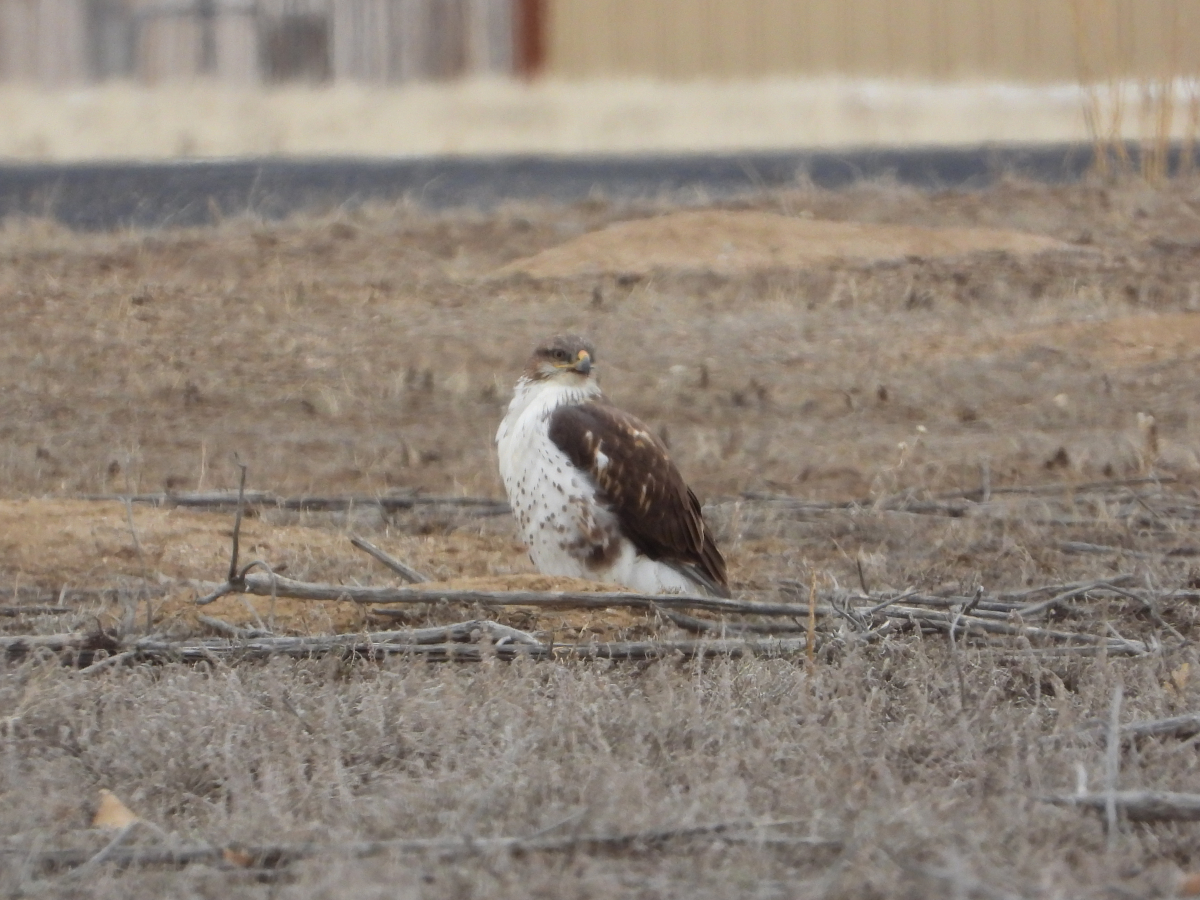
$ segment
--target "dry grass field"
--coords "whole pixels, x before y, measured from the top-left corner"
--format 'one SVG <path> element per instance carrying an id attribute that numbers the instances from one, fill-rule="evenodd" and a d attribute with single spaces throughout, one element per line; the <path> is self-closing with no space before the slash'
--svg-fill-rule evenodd
<path id="1" fill-rule="evenodd" d="M 1035 633 L 948 635 L 908 618 L 883 631 L 850 615 L 821 617 L 814 653 L 623 662 L 561 659 L 439 663 L 335 655 L 81 666 L 70 653 L 11 648 L 0 664 L 0 882 L 5 896 L 178 897 L 1158 897 L 1200 891 L 1196 824 L 1128 821 L 1043 801 L 1081 785 L 1138 790 L 1195 792 L 1200 779 L 1194 728 L 1123 740 L 1110 760 L 1103 726 L 1121 684 L 1120 724 L 1197 712 L 1200 480 L 1200 184 L 1057 187 L 1005 182 L 983 193 L 922 194 L 884 183 L 832 194 L 800 186 L 717 209 L 684 211 L 604 202 L 432 215 L 407 205 L 277 224 L 237 219 L 208 230 L 78 235 L 44 222 L 9 222 L 0 232 L 0 596 L 0 635 L 203 636 L 195 582 L 225 578 L 232 513 L 86 497 L 235 488 L 234 453 L 249 467 L 249 488 L 281 496 L 359 497 L 353 509 L 325 513 L 256 505 L 242 530 L 242 551 L 292 578 L 349 585 L 393 584 L 391 574 L 348 544 L 358 533 L 450 588 L 567 587 L 534 575 L 507 517 L 485 507 L 432 505 L 385 511 L 371 498 L 503 496 L 490 443 L 513 381 L 535 339 L 562 328 L 590 333 L 609 395 L 658 429 L 709 511 L 738 596 L 769 602 L 916 591 L 950 605 L 983 589 L 981 611 L 1053 596 L 1036 588 L 1080 582 L 1104 585 L 1022 613 L 989 613 L 998 624 L 1096 636 L 1090 646 Z M 598 638 L 688 637 L 659 612 L 468 608 L 433 603 L 411 608 L 410 626 L 492 617 L 562 646 Z M 210 617 L 299 636 L 393 628 L 356 604 L 227 597 L 203 611 Z M 201 845 L 233 849 L 189 864 L 120 864 L 119 849 Z M 92 825 L 100 790 L 110 790 L 144 821 L 118 836 Z M 321 851 L 294 861 L 239 848 L 307 842 Z M 53 865 L 46 851 L 102 854 L 81 866 Z M 804 622 L 776 619 L 759 629 L 804 634 Z M 1116 636 L 1147 651 L 1120 656 Z"/>

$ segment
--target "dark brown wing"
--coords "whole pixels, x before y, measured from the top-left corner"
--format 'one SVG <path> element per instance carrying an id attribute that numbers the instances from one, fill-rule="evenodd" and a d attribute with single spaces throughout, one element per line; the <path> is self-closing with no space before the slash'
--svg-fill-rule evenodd
<path id="1" fill-rule="evenodd" d="M 705 581 L 718 594 L 729 596 L 725 564 L 704 521 L 699 501 L 684 481 L 662 442 L 639 420 L 603 401 L 558 408 L 550 418 L 549 437 L 577 467 L 589 474 L 607 506 L 616 515 L 624 534 L 649 558 L 676 566 Z"/>

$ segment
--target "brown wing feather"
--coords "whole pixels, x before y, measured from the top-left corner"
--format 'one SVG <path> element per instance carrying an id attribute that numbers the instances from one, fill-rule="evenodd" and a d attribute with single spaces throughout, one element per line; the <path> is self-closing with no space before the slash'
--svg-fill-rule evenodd
<path id="1" fill-rule="evenodd" d="M 700 504 L 671 460 L 665 446 L 641 421 L 607 403 L 596 402 L 558 408 L 550 418 L 549 436 L 573 464 L 589 474 L 605 502 L 618 519 L 622 530 L 640 551 L 649 558 L 686 568 L 710 582 L 717 592 L 728 595 L 725 563 L 704 521 Z"/>

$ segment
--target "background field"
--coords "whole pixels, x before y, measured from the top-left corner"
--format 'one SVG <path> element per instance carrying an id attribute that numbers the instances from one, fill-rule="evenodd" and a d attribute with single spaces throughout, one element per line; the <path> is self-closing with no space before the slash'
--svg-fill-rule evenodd
<path id="1" fill-rule="evenodd" d="M 804 257 L 776 235 L 750 246 L 719 246 L 689 266 L 669 260 L 698 235 L 595 230 L 672 211 L 647 205 L 520 206 L 490 214 L 430 214 L 405 206 L 278 224 L 233 220 L 210 230 L 78 236 L 43 222 L 9 222 L 0 234 L 0 572 L 17 602 L 84 586 L 113 592 L 67 602 L 67 612 L 7 619 L 9 632 L 143 629 L 181 635 L 200 630 L 187 580 L 222 578 L 231 518 L 226 514 L 79 500 L 84 495 L 232 488 L 235 452 L 249 465 L 251 487 L 291 495 L 502 495 L 490 442 L 529 346 L 544 333 L 582 329 L 594 337 L 606 390 L 669 440 L 674 457 L 707 505 L 737 591 L 761 599 L 794 597 L 787 583 L 969 595 L 1126 574 L 1154 602 L 1108 594 L 1064 605 L 1056 626 L 1155 642 L 1155 653 L 1131 659 L 1050 651 L 1024 640 L 959 641 L 956 658 L 944 636 L 904 630 L 872 645 L 824 624 L 817 657 L 643 664 L 488 662 L 474 666 L 332 660 L 114 667 L 84 674 L 37 654 L 7 659 L 0 679 L 0 732 L 4 890 L 104 896 L 1167 896 L 1197 867 L 1194 824 L 1125 825 L 1110 848 L 1099 818 L 1036 799 L 1104 780 L 1104 740 L 1088 724 L 1105 718 L 1116 683 L 1124 683 L 1124 721 L 1195 710 L 1200 187 L 1139 185 L 1054 188 L 1007 182 L 982 194 L 924 194 L 884 184 L 833 194 L 802 187 L 743 201 L 710 217 L 709 234 L 751 212 L 903 227 L 879 233 L 875 255 Z M 272 872 L 217 865 L 123 870 L 101 865 L 82 877 L 25 865 L 30 851 L 106 839 L 88 828 L 94 796 L 105 787 L 179 843 L 528 834 L 567 820 L 566 831 L 594 833 L 749 819 L 794 819 L 793 833 L 842 841 L 839 851 L 796 842 L 720 837 L 610 853 L 382 857 L 359 861 L 337 854 Z M 347 533 L 361 533 L 444 583 L 531 584 L 531 569 L 507 518 L 437 507 L 385 516 L 370 504 L 346 514 L 261 510 L 246 524 L 246 550 L 297 578 L 387 584 L 388 574 L 348 547 Z M 1122 787 L 1188 791 L 1197 783 L 1194 743 L 1176 737 L 1128 743 L 1120 758 Z M 294 634 L 379 627 L 334 603 L 254 611 Z M 593 633 L 672 635 L 658 618 L 526 619 L 522 626 L 572 640 Z M 967 228 L 1003 229 L 1054 239 L 1042 253 L 1000 248 Z M 466 610 L 414 611 L 414 622 L 464 619 Z M 974 235 L 972 253 L 946 252 L 947 236 Z M 239 599 L 217 613 L 232 621 L 254 620 Z M 619 267 L 595 267 L 593 250 L 621 251 Z M 954 506 L 921 504 L 940 495 L 980 491 Z M 907 235 L 904 253 L 888 253 L 884 236 Z M 760 244 L 779 239 L 775 262 L 763 263 Z"/>

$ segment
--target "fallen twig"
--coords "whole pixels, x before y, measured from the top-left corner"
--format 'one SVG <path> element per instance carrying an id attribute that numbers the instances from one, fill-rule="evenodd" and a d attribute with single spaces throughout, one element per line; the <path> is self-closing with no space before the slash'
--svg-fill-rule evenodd
<path id="1" fill-rule="evenodd" d="M 809 606 L 677 595 L 645 595 L 620 593 L 447 590 L 321 584 L 249 575 L 240 586 L 224 585 L 197 603 L 233 591 L 319 601 L 345 601 L 374 606 L 373 613 L 382 616 L 401 616 L 405 613 L 386 609 L 387 605 L 445 602 L 490 606 L 529 606 L 545 608 L 606 608 L 619 607 L 672 610 L 702 610 L 744 615 L 808 618 Z M 846 603 L 845 613 L 864 618 L 873 611 L 888 618 L 898 619 L 947 632 L 956 616 L 964 633 L 1016 635 L 1060 642 L 1075 642 L 1106 646 L 1109 653 L 1139 655 L 1150 649 L 1143 641 L 1042 628 L 1007 619 L 1018 607 L 1004 606 L 999 610 L 984 609 L 983 599 L 963 598 L 958 602 L 976 607 L 971 613 L 933 610 L 914 605 L 919 599 L 945 606 L 947 598 L 911 598 L 907 604 L 880 605 L 875 598 L 859 597 L 851 599 L 871 603 L 869 609 L 850 606 L 846 599 L 830 596 L 830 602 Z M 814 614 L 827 615 L 835 613 L 832 604 L 814 608 Z M 1080 586 L 1069 593 L 1082 593 L 1087 586 Z"/>
<path id="2" fill-rule="evenodd" d="M 55 652 L 93 650 L 105 650 L 112 651 L 118 648 L 119 643 L 116 639 L 102 633 L 61 633 L 48 635 L 8 635 L 0 636 L 0 650 L 11 656 L 17 656 L 40 650 Z"/>
<path id="3" fill-rule="evenodd" d="M 714 506 L 730 503 L 753 502 L 788 506 L 794 510 L 831 511 L 862 510 L 868 509 L 957 516 L 1000 495 L 1024 495 L 1031 496 L 1096 493 L 1145 484 L 1166 485 L 1178 481 L 1174 477 L 1151 478 L 1147 477 L 1091 482 L 999 487 L 981 486 L 970 490 L 945 492 L 919 500 L 911 492 L 880 498 L 861 498 L 848 501 L 813 501 L 787 495 L 746 492 L 737 497 L 713 502 Z M 268 491 L 251 491 L 244 494 L 247 505 L 299 511 L 344 511 L 352 508 L 377 507 L 386 512 L 403 511 L 423 507 L 451 507 L 469 510 L 478 515 L 503 515 L 511 509 L 506 501 L 482 497 L 399 495 L 311 495 L 283 497 Z M 85 500 L 215 509 L 235 508 L 237 501 L 237 491 L 200 491 L 194 492 L 84 495 Z"/>
<path id="4" fill-rule="evenodd" d="M 350 540 L 352 545 L 365 552 L 410 583 L 424 583 L 430 581 L 427 577 L 401 561 L 393 557 L 374 544 L 358 536 L 352 536 Z"/>
<path id="5" fill-rule="evenodd" d="M 1003 602 L 1015 602 L 1017 607 L 1024 607 L 1023 601 L 1039 594 L 1052 592 L 1056 594 L 1097 584 L 1095 580 L 1068 583 L 1044 585 L 1019 591 L 1002 592 L 997 595 L 998 599 Z M 1137 577 L 1131 573 L 1123 573 L 1103 579 L 1103 583 L 1111 585 L 1123 585 Z"/>
<path id="6" fill-rule="evenodd" d="M 843 844 L 840 840 L 817 836 L 773 835 L 768 833 L 797 823 L 793 822 L 729 822 L 703 825 L 655 829 L 609 835 L 582 834 L 557 836 L 511 837 L 413 838 L 326 844 L 314 842 L 255 845 L 223 845 L 207 844 L 178 847 L 136 847 L 114 848 L 105 854 L 106 861 L 124 865 L 185 865 L 190 863 L 227 861 L 232 856 L 259 868 L 275 868 L 301 859 L 333 855 L 361 858 L 389 853 L 427 854 L 443 860 L 486 853 L 509 853 L 513 854 L 582 851 L 602 852 L 651 850 L 676 841 L 718 836 L 727 841 L 786 843 L 791 846 L 836 850 Z M 26 864 L 44 869 L 65 868 L 83 865 L 96 856 L 83 848 L 23 853 Z M 23 852 L 5 848 L 0 854 L 12 855 Z"/>
<path id="7" fill-rule="evenodd" d="M 409 510 L 421 507 L 454 507 L 470 509 L 482 515 L 500 515 L 510 511 L 506 501 L 478 497 L 359 495 L 282 497 L 268 491 L 250 491 L 243 494 L 246 505 L 296 511 L 343 511 L 351 509 L 376 507 L 388 512 Z M 237 502 L 237 491 L 208 491 L 200 492 L 84 495 L 83 500 L 105 502 L 128 502 L 158 506 L 172 506 L 218 510 L 236 508 Z"/>
<path id="8" fill-rule="evenodd" d="M 175 642 L 143 639 L 132 646 L 139 658 L 150 661 L 199 661 L 219 658 L 260 659 L 276 656 L 308 657 L 332 654 L 374 658 L 391 655 L 417 656 L 433 662 L 477 662 L 492 656 L 505 660 L 523 657 L 534 659 L 587 659 L 642 660 L 668 657 L 788 655 L 805 650 L 804 638 L 747 640 L 727 639 L 673 641 L 603 642 L 548 646 L 521 632 L 491 623 L 465 623 L 447 628 L 422 629 L 431 637 L 437 631 L 442 641 L 422 640 L 425 636 L 412 632 L 388 632 L 307 637 L 276 637 L 233 641 L 221 639 Z M 469 642 L 455 630 L 474 625 L 494 639 L 492 643 Z"/>
<path id="9" fill-rule="evenodd" d="M 1116 800 L 1120 758 L 1120 712 L 1123 696 L 1123 683 L 1118 679 L 1111 702 L 1109 724 L 1106 741 L 1105 768 L 1105 807 L 1106 827 L 1109 853 L 1116 849 L 1116 842 L 1118 835 L 1118 812 Z"/>
<path id="10" fill-rule="evenodd" d="M 1039 798 L 1044 802 L 1062 806 L 1071 806 L 1087 808 L 1105 815 L 1110 800 L 1117 811 L 1131 821 L 1200 821 L 1200 794 L 1150 791 L 1103 792 L 1066 795 L 1052 795 Z"/>
<path id="11" fill-rule="evenodd" d="M 720 612 L 765 615 L 807 615 L 807 607 L 790 604 L 773 604 L 671 594 L 657 595 L 610 592 L 557 592 L 448 590 L 323 584 L 297 581 L 283 577 L 274 579 L 251 575 L 245 578 L 243 592 L 257 595 L 271 595 L 273 587 L 277 596 L 303 600 L 324 601 L 346 601 L 370 605 L 434 603 L 438 601 L 498 606 L 526 606 L 592 608 L 629 607 L 647 609 L 657 606 L 676 609 L 701 609 Z M 390 613 L 381 609 L 374 612 L 385 615 Z"/>
<path id="12" fill-rule="evenodd" d="M 1086 633 L 1055 630 L 1026 625 L 1020 625 L 972 616 L 962 616 L 959 623 L 963 629 L 993 634 L 1015 635 L 1059 641 L 1076 642 L 1098 645 L 1106 645 L 1109 654 L 1140 655 L 1149 651 L 1149 646 L 1143 642 L 1117 636 L 1107 637 Z M 898 618 L 907 618 L 915 623 L 926 625 L 940 631 L 948 631 L 951 626 L 951 618 L 948 614 L 917 608 L 893 607 L 888 610 L 888 615 Z"/>
<path id="13" fill-rule="evenodd" d="M 1160 719 L 1130 723 L 1120 728 L 1121 736 L 1137 738 L 1157 736 L 1168 736 L 1180 738 L 1187 738 L 1200 734 L 1200 714 L 1190 714 Z"/>
<path id="14" fill-rule="evenodd" d="M 235 518 L 232 534 L 232 546 L 231 559 L 227 579 L 231 583 L 235 583 L 239 577 L 238 566 L 240 530 L 244 512 L 245 502 L 245 488 L 248 466 L 235 456 L 235 460 L 240 472 Z M 240 577 L 244 577 L 244 572 Z"/>
<path id="15" fill-rule="evenodd" d="M 919 499 L 909 492 L 888 496 L 837 502 L 807 501 L 802 498 L 758 492 L 743 492 L 741 500 L 785 505 L 795 509 L 810 509 L 814 511 L 868 509 L 879 511 L 899 511 L 923 514 L 962 516 L 970 508 L 994 501 L 997 495 L 1021 495 L 1032 496 L 1095 493 L 1137 485 L 1175 483 L 1175 477 L 1118 479 L 1075 484 L 1064 482 L 1039 485 L 996 487 L 985 484 L 971 490 L 946 492 Z"/>
<path id="16" fill-rule="evenodd" d="M 72 607 L 60 606 L 0 606 L 0 617 L 10 618 L 25 615 L 57 615 L 76 611 Z"/>
<path id="17" fill-rule="evenodd" d="M 792 622 L 730 622 L 725 620 L 717 621 L 699 618 L 675 611 L 663 609 L 660 613 L 673 623 L 686 630 L 695 633 L 729 635 L 752 634 L 774 634 L 806 632 L 808 627 Z"/>
<path id="18" fill-rule="evenodd" d="M 138 656 L 138 650 L 128 650 L 104 658 L 87 666 L 80 670 L 81 675 L 93 674 L 104 669 L 116 666 L 137 656 Z"/>
<path id="19" fill-rule="evenodd" d="M 1155 737 L 1171 737 L 1185 739 L 1193 737 L 1200 733 L 1200 714 L 1188 714 L 1177 716 L 1129 723 L 1120 727 L 1120 736 L 1125 739 L 1135 739 Z M 1081 727 L 1080 731 L 1098 731 L 1107 727 L 1107 722 L 1096 719 Z"/>
<path id="20" fill-rule="evenodd" d="M 104 647 L 95 647 L 96 635 L 79 634 L 0 638 L 0 647 L 13 654 L 27 653 L 39 648 L 52 652 L 77 652 L 81 664 L 90 663 L 98 651 L 110 654 L 85 670 L 93 672 L 123 662 L 197 662 L 218 659 L 263 659 L 275 656 L 312 657 L 330 654 L 374 658 L 390 655 L 416 656 L 435 662 L 476 662 L 487 658 L 584 659 L 641 660 L 667 657 L 788 655 L 805 650 L 805 638 L 684 640 L 674 641 L 596 642 L 573 644 L 547 644 L 528 633 L 487 620 L 474 620 L 450 625 L 398 631 L 316 636 L 277 636 L 172 640 L 155 637 L 109 641 Z"/>
<path id="21" fill-rule="evenodd" d="M 1068 589 L 1045 600 L 1032 603 L 1020 608 L 1019 613 L 1024 618 L 1031 617 L 1047 611 L 1060 603 L 1090 591 L 1105 588 L 1115 589 L 1115 585 L 1109 580 L 1101 580 L 1093 582 L 1073 585 Z"/>
<path id="22" fill-rule="evenodd" d="M 1074 541 L 1064 541 L 1058 543 L 1057 547 L 1061 552 L 1076 554 L 1117 554 L 1135 558 L 1150 559 L 1157 558 L 1163 554 L 1140 551 L 1109 545 L 1103 545 Z"/>
<path id="23" fill-rule="evenodd" d="M 12 608 L 28 604 L 53 609 L 60 612 L 70 612 L 75 608 L 66 604 L 70 603 L 110 601 L 124 593 L 130 595 L 141 592 L 148 596 L 158 597 L 166 593 L 176 585 L 168 584 L 149 584 L 147 585 L 118 585 L 101 588 L 65 588 L 57 590 L 32 586 L 28 587 L 0 589 L 0 599 L 13 601 Z"/>

